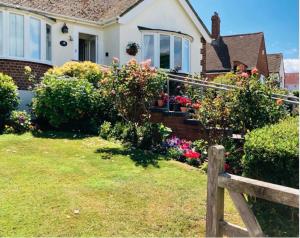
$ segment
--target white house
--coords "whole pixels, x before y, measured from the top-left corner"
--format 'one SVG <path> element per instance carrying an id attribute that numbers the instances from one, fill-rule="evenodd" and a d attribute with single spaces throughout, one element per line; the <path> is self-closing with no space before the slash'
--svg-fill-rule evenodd
<path id="1" fill-rule="evenodd" d="M 113 57 L 119 58 L 122 65 L 133 57 L 125 51 L 129 43 L 136 43 L 141 47 L 135 57 L 138 61 L 150 58 L 156 67 L 171 70 L 177 68 L 184 73 L 202 73 L 202 49 L 206 44 L 211 42 L 211 35 L 197 14 L 188 0 L 0 0 L 0 71 L 10 74 L 14 78 L 21 89 L 27 86 L 23 82 L 23 67 L 29 64 L 39 75 L 52 66 L 59 66 L 68 61 L 74 60 L 83 61 L 91 61 L 101 64 L 110 65 Z"/>

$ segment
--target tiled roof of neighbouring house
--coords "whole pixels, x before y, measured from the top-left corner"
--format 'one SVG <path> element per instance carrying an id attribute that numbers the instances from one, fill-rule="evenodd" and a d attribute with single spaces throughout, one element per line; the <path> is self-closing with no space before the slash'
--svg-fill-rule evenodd
<path id="1" fill-rule="evenodd" d="M 281 63 L 283 59 L 283 55 L 280 53 L 276 53 L 278 54 L 269 54 L 267 55 L 268 63 L 269 72 L 272 73 L 279 73 L 280 71 L 280 69 Z"/>
<path id="2" fill-rule="evenodd" d="M 286 73 L 285 76 L 285 85 L 289 85 L 287 84 L 294 85 L 299 85 L 299 73 Z"/>
<path id="3" fill-rule="evenodd" d="M 226 36 L 222 36 L 215 40 L 211 44 L 207 46 L 207 72 L 217 72 L 228 71 L 232 69 L 234 65 L 233 63 L 236 61 L 240 62 L 248 66 L 248 68 L 252 68 L 257 66 L 258 58 L 261 45 L 265 35 L 261 32 L 258 33 L 246 34 Z"/>
<path id="4" fill-rule="evenodd" d="M 56 14 L 71 17 L 93 21 L 107 20 L 121 15 L 126 12 L 133 7 L 144 0 L 0 0 L 0 4 L 9 4 L 17 7 L 26 8 L 33 10 Z"/>

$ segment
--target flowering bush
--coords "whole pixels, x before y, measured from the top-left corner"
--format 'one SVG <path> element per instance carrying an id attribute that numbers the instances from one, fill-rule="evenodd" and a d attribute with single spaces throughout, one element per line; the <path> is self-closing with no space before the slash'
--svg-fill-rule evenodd
<path id="1" fill-rule="evenodd" d="M 10 116 L 6 123 L 4 130 L 4 133 L 8 134 L 9 133 L 15 133 L 19 134 L 20 133 L 24 133 L 32 129 L 33 128 L 31 124 L 31 118 L 29 114 L 24 111 L 13 111 Z"/>
<path id="2" fill-rule="evenodd" d="M 163 91 L 163 88 L 166 82 L 166 75 L 162 72 L 156 70 L 155 68 L 151 67 L 151 61 L 146 61 L 139 64 L 133 59 L 119 69 L 116 59 L 114 62 L 110 75 L 101 81 L 102 89 L 104 93 L 102 93 L 114 103 L 118 112 L 124 120 L 139 124 L 149 120 L 150 116 L 149 110 L 155 100 L 159 97 L 159 93 Z"/>
<path id="3" fill-rule="evenodd" d="M 167 149 L 167 154 L 169 157 L 178 161 L 184 162 L 196 167 L 200 167 L 201 163 L 205 161 L 207 153 L 207 143 L 201 140 L 197 141 L 193 143 L 189 141 L 179 139 L 178 137 L 173 137 L 166 140 L 166 144 L 165 145 Z"/>
<path id="4" fill-rule="evenodd" d="M 0 132 L 2 131 L 4 124 L 5 120 L 9 117 L 10 113 L 17 107 L 19 102 L 17 88 L 12 78 L 7 75 L 0 73 Z"/>
<path id="5" fill-rule="evenodd" d="M 182 96 L 178 96 L 176 97 L 175 98 L 176 102 L 182 107 L 186 107 L 191 106 L 191 100 L 189 98 Z"/>
<path id="6" fill-rule="evenodd" d="M 50 68 L 46 74 L 61 76 L 63 76 L 74 77 L 80 79 L 85 79 L 87 80 L 95 86 L 97 86 L 100 80 L 104 78 L 108 72 L 108 69 L 102 67 L 95 63 L 89 62 L 90 61 L 86 61 L 84 62 L 68 62 L 63 65 L 63 66 L 59 67 L 55 67 L 51 69 Z"/>

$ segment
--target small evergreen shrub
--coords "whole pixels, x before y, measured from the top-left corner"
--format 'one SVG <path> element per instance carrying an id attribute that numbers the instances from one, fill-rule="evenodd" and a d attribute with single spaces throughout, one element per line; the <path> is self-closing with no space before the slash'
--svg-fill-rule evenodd
<path id="1" fill-rule="evenodd" d="M 11 133 L 21 134 L 29 131 L 32 129 L 31 120 L 31 116 L 25 111 L 13 111 L 10 116 L 6 123 L 4 130 L 4 133 L 8 134 Z"/>
<path id="2" fill-rule="evenodd" d="M 58 129 L 94 131 L 99 126 L 97 122 L 104 118 L 105 104 L 102 99 L 101 96 L 93 85 L 86 79 L 69 78 L 69 77 L 53 75 L 47 74 L 35 90 L 35 97 L 33 100 L 33 110 L 37 117 L 45 120 L 53 127 Z"/>
<path id="3" fill-rule="evenodd" d="M 11 112 L 17 108 L 19 101 L 17 87 L 14 82 L 12 78 L 7 75 L 0 73 L 0 132 L 2 131 L 5 121 L 9 116 Z"/>
<path id="4" fill-rule="evenodd" d="M 298 118 L 288 118 L 280 123 L 255 130 L 246 135 L 246 139 L 244 147 L 245 154 L 242 160 L 244 175 L 248 177 L 285 186 L 296 188 L 299 188 L 299 145 Z M 250 199 L 257 217 L 264 231 L 270 236 L 298 236 L 299 231 L 298 230 L 298 209 L 294 209 L 284 205 L 276 204 L 259 199 Z"/>

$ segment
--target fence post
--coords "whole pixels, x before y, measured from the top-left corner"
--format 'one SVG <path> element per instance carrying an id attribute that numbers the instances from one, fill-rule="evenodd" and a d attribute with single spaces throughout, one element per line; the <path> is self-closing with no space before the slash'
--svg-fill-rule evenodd
<path id="1" fill-rule="evenodd" d="M 224 188 L 218 187 L 218 175 L 224 172 L 224 147 L 219 145 L 215 145 L 210 147 L 208 153 L 208 171 L 207 194 L 207 202 L 206 225 L 206 237 L 222 237 L 222 231 L 220 227 L 219 222 L 224 220 Z"/>

